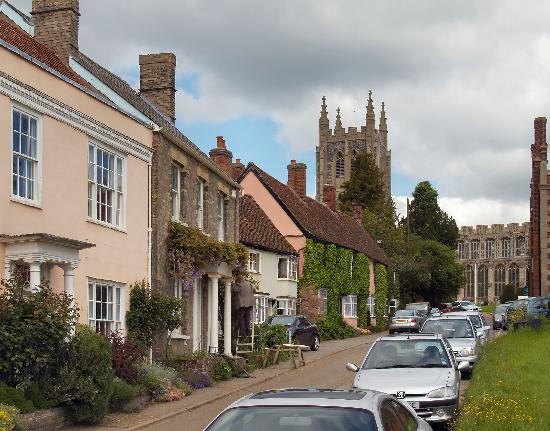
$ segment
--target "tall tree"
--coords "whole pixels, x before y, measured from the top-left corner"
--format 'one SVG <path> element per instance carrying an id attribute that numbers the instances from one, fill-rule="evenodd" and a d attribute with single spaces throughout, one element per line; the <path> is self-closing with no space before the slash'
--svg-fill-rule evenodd
<path id="1" fill-rule="evenodd" d="M 353 204 L 360 204 L 365 208 L 373 209 L 381 205 L 385 204 L 385 196 L 383 179 L 383 175 L 381 171 L 377 166 L 374 157 L 369 153 L 365 153 L 357 156 L 352 163 L 352 171 L 350 180 L 345 183 L 344 190 L 339 196 L 340 207 L 344 211 L 350 211 Z"/>
<path id="2" fill-rule="evenodd" d="M 408 216 L 411 232 L 426 240 L 433 240 L 438 241 L 450 247 L 455 248 L 458 236 L 458 228 L 454 219 L 443 211 L 439 206 L 438 201 L 438 193 L 432 186 L 429 181 L 422 181 L 416 187 L 413 193 L 413 199 L 411 203 Z"/>

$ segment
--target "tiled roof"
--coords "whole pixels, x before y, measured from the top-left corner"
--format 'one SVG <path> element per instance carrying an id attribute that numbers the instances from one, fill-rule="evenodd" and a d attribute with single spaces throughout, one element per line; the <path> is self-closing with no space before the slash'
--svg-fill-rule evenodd
<path id="1" fill-rule="evenodd" d="M 384 252 L 366 230 L 355 220 L 350 216 L 330 209 L 324 205 L 309 197 L 302 198 L 288 186 L 282 183 L 252 163 L 250 162 L 241 178 L 248 172 L 252 171 L 277 200 L 306 236 L 323 242 L 335 244 L 364 254 L 381 263 L 389 265 L 390 261 Z"/>
<path id="2" fill-rule="evenodd" d="M 240 201 L 239 228 L 240 242 L 248 246 L 280 253 L 297 255 L 296 251 L 273 224 L 269 218 L 256 202 L 251 195 L 244 195 Z"/>
<path id="3" fill-rule="evenodd" d="M 90 85 L 79 76 L 71 69 L 56 55 L 54 51 L 47 46 L 38 42 L 31 36 L 25 32 L 11 25 L 6 21 L 0 19 L 0 38 L 10 45 L 41 63 L 70 79 L 90 89 Z"/>
<path id="4" fill-rule="evenodd" d="M 181 145 L 185 149 L 199 161 L 230 182 L 236 183 L 230 175 L 222 171 L 205 153 L 183 134 L 158 108 L 145 97 L 137 92 L 125 81 L 116 75 L 112 73 L 82 53 L 78 52 L 74 57 L 76 61 L 104 84 L 137 109 L 177 140 Z"/>
<path id="5" fill-rule="evenodd" d="M 91 243 L 46 233 L 28 233 L 30 234 L 8 235 L 4 235 L 0 234 L 0 243 L 34 242 L 38 241 L 51 243 L 80 250 L 88 248 L 95 247 L 95 244 Z"/>

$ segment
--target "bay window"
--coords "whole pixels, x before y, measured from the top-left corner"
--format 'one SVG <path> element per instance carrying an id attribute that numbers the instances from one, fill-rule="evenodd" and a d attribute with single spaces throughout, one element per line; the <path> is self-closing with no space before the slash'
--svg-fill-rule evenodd
<path id="1" fill-rule="evenodd" d="M 262 295 L 257 295 L 255 298 L 255 308 L 254 323 L 259 324 L 263 323 L 267 320 L 268 314 L 268 296 Z"/>
<path id="2" fill-rule="evenodd" d="M 259 273 L 260 271 L 260 253 L 256 251 L 250 251 L 249 254 L 249 271 L 253 273 Z"/>
<path id="3" fill-rule="evenodd" d="M 297 280 L 297 257 L 288 256 L 290 257 L 280 257 L 278 263 L 278 279 L 282 279 Z"/>
<path id="4" fill-rule="evenodd" d="M 280 298 L 277 300 L 277 304 L 278 314 L 281 315 L 295 315 L 296 311 L 296 300 L 292 298 Z"/>
<path id="5" fill-rule="evenodd" d="M 357 296 L 355 295 L 349 295 L 342 298 L 342 303 L 343 313 L 344 317 L 349 318 L 357 318 Z"/>
<path id="6" fill-rule="evenodd" d="M 12 195 L 25 200 L 38 202 L 38 165 L 39 161 L 38 146 L 38 119 L 20 110 L 14 109 L 12 113 Z"/>
<path id="7" fill-rule="evenodd" d="M 124 168 L 124 159 L 121 157 L 95 144 L 90 143 L 88 149 L 88 216 L 95 220 L 123 228 L 124 177 L 125 175 Z"/>
<path id="8" fill-rule="evenodd" d="M 112 283 L 96 281 L 88 281 L 88 317 L 89 325 L 97 331 L 107 336 L 112 332 L 122 330 L 122 324 L 124 313 L 122 306 L 123 296 L 123 287 Z"/>
<path id="9" fill-rule="evenodd" d="M 181 192 L 181 188 L 180 169 L 178 165 L 172 164 L 171 169 L 171 212 L 172 220 L 176 221 L 180 221 L 180 214 Z"/>

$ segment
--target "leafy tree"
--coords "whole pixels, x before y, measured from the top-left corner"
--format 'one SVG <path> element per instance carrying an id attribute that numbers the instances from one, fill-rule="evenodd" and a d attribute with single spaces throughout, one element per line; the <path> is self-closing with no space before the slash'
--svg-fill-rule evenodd
<path id="1" fill-rule="evenodd" d="M 438 202 L 438 193 L 432 186 L 429 181 L 422 181 L 416 187 L 413 193 L 413 199 L 410 205 L 409 214 L 409 224 L 411 232 L 426 240 L 433 240 L 438 241 L 450 247 L 455 248 L 458 236 L 458 228 L 454 219 L 440 209 Z"/>
<path id="2" fill-rule="evenodd" d="M 353 204 L 360 204 L 365 208 L 375 208 L 385 204 L 385 195 L 383 179 L 383 175 L 381 171 L 377 166 L 374 157 L 369 153 L 365 153 L 357 156 L 352 163 L 352 174 L 349 181 L 345 183 L 344 190 L 339 196 L 339 200 L 341 209 L 346 212 L 350 211 Z"/>

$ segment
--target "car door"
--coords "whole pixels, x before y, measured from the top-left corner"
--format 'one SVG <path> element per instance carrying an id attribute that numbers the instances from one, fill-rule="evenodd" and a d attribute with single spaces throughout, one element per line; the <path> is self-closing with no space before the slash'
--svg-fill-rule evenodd
<path id="1" fill-rule="evenodd" d="M 313 339 L 313 327 L 305 317 L 299 316 L 297 324 L 297 329 L 300 335 L 299 335 L 298 339 L 301 344 L 309 346 L 313 344 L 314 340 Z"/>
<path id="2" fill-rule="evenodd" d="M 381 420 L 384 431 L 416 431 L 418 428 L 418 423 L 415 417 L 403 406 L 395 400 L 385 399 L 382 403 L 380 409 Z"/>

